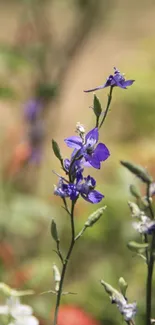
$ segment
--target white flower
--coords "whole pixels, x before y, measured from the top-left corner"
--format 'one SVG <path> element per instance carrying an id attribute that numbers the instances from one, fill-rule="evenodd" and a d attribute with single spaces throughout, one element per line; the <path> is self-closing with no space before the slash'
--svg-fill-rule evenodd
<path id="1" fill-rule="evenodd" d="M 8 325 L 39 325 L 39 322 L 36 317 L 32 316 L 33 310 L 29 305 L 24 305 L 20 304 L 20 302 L 18 298 L 14 298 L 12 297 L 6 301 L 6 305 L 0 306 L 0 314 L 6 315 L 10 315 L 14 318 L 13 319 Z"/>
<path id="2" fill-rule="evenodd" d="M 141 220 L 137 222 L 133 222 L 132 224 L 134 229 L 138 231 L 139 233 L 144 234 L 151 234 L 155 229 L 155 221 L 152 220 L 148 217 L 144 215 L 145 216 L 141 216 Z"/>
<path id="3" fill-rule="evenodd" d="M 127 302 L 123 304 L 121 303 L 117 303 L 117 306 L 120 312 L 123 316 L 125 321 L 130 321 L 135 315 L 137 311 L 137 304 L 136 302 L 129 304 Z"/>

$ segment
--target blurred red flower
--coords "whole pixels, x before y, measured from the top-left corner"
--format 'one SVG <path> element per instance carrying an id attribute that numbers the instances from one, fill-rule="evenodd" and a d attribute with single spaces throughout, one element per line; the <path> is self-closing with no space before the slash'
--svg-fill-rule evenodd
<path id="1" fill-rule="evenodd" d="M 99 325 L 99 322 L 93 318 L 83 310 L 76 306 L 67 305 L 60 307 L 58 315 L 58 325 L 80 325 Z"/>
<path id="2" fill-rule="evenodd" d="M 3 263 L 6 268 L 12 267 L 14 265 L 15 261 L 15 255 L 14 251 L 12 247 L 9 243 L 5 242 L 1 242 L 0 245 L 0 261 L 1 259 Z"/>
<path id="3" fill-rule="evenodd" d="M 11 279 L 10 280 L 11 286 L 16 288 L 20 288 L 24 285 L 33 277 L 33 273 L 31 267 L 29 266 L 25 266 L 23 267 L 19 267 L 16 269 L 15 269 Z"/>

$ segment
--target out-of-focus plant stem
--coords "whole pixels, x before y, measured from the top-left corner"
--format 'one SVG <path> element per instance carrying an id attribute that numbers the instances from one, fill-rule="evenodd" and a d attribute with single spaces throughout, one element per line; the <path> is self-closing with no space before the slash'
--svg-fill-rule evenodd
<path id="1" fill-rule="evenodd" d="M 146 287 L 147 285 L 146 291 L 147 289 L 146 296 L 146 325 L 151 325 L 151 318 L 152 292 L 152 280 L 154 265 L 154 259 L 155 241 L 155 232 L 153 232 L 153 233 L 150 250 L 150 256 L 148 266 L 147 282 Z M 150 182 L 147 186 L 147 194 L 148 208 L 150 212 L 152 219 L 154 219 L 154 214 L 152 206 L 150 199 Z"/>

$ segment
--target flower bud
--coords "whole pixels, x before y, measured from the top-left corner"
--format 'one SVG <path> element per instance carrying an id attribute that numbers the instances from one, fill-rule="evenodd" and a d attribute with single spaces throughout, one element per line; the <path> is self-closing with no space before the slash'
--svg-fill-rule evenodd
<path id="1" fill-rule="evenodd" d="M 56 242 L 59 242 L 58 234 L 57 229 L 56 223 L 55 223 L 54 219 L 52 219 L 51 228 L 51 234 L 53 238 Z"/>
<path id="2" fill-rule="evenodd" d="M 136 199 L 140 199 L 141 198 L 141 194 L 138 188 L 133 184 L 131 184 L 130 187 L 130 192 Z"/>
<path id="3" fill-rule="evenodd" d="M 100 218 L 103 214 L 103 213 L 106 208 L 106 206 L 103 206 L 105 207 L 100 208 L 90 215 L 85 223 L 85 227 L 90 227 L 94 225 Z"/>
<path id="4" fill-rule="evenodd" d="M 125 297 L 126 293 L 126 292 L 128 285 L 124 278 L 122 277 L 120 277 L 119 280 L 119 284 L 120 290 L 124 297 Z"/>
<path id="5" fill-rule="evenodd" d="M 102 112 L 102 110 L 100 102 L 97 96 L 95 95 L 94 94 L 93 108 L 94 114 L 95 112 L 96 117 L 100 117 L 100 116 Z"/>
<path id="6" fill-rule="evenodd" d="M 144 253 L 148 247 L 150 245 L 147 243 L 138 243 L 134 241 L 130 241 L 127 245 L 128 248 L 132 251 L 138 253 Z"/>
<path id="7" fill-rule="evenodd" d="M 54 263 L 53 266 L 53 273 L 55 284 L 55 291 L 58 291 L 59 289 L 59 285 L 61 278 L 60 273 L 58 268 Z"/>
<path id="8" fill-rule="evenodd" d="M 152 178 L 148 173 L 145 168 L 144 168 L 140 166 L 127 161 L 120 161 L 120 163 L 139 178 L 145 183 L 150 183 L 152 182 Z"/>
<path id="9" fill-rule="evenodd" d="M 130 207 L 132 217 L 135 218 L 140 218 L 143 213 L 139 208 L 137 204 L 133 202 L 128 201 L 129 209 Z"/>
<path id="10" fill-rule="evenodd" d="M 55 155 L 59 160 L 61 163 L 63 161 L 60 151 L 59 145 L 57 143 L 53 138 L 52 141 L 52 145 L 53 151 Z"/>

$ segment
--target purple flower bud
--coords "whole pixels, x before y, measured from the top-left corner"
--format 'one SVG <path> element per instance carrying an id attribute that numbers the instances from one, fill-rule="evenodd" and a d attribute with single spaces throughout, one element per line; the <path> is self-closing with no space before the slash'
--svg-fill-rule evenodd
<path id="1" fill-rule="evenodd" d="M 65 143 L 66 143 L 68 147 L 76 149 L 75 150 L 74 155 L 79 149 L 79 158 L 80 156 L 84 157 L 85 161 L 88 162 L 91 166 L 95 168 L 100 169 L 101 165 L 101 161 L 104 161 L 109 157 L 110 153 L 107 147 L 102 143 L 97 144 L 99 136 L 98 128 L 95 128 L 88 132 L 85 138 L 85 142 L 82 141 L 81 137 L 77 136 L 73 136 L 65 139 Z"/>

